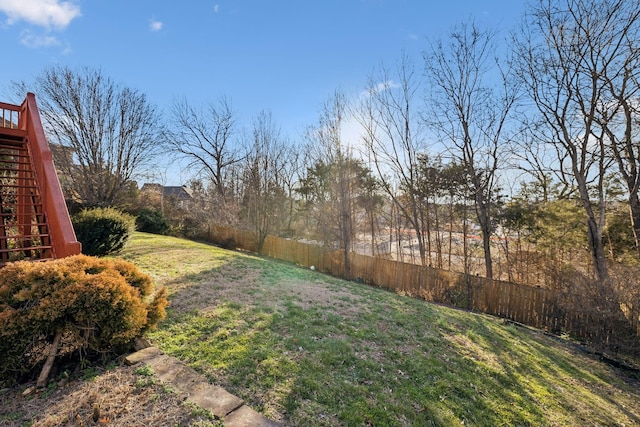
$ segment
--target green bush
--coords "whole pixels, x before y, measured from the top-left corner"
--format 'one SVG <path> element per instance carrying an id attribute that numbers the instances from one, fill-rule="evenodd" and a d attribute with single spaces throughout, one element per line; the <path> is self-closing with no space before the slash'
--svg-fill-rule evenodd
<path id="1" fill-rule="evenodd" d="M 94 256 L 103 256 L 115 253 L 123 249 L 130 236 L 135 229 L 135 217 L 113 208 L 93 208 L 84 210 L 72 217 L 72 221 L 77 239 L 82 245 L 82 252 L 87 255 Z"/>
<path id="2" fill-rule="evenodd" d="M 127 344 L 150 328 L 154 328 L 165 315 L 165 308 L 167 304 L 166 292 L 163 287 L 152 297 L 154 287 L 149 276 L 140 272 L 135 265 L 119 259 L 105 259 L 79 255 L 52 261 L 35 263 L 26 261 L 16 262 L 3 267 L 0 277 L 0 383 L 18 380 L 27 374 L 32 374 L 48 355 L 57 335 L 62 336 L 58 354 L 97 352 L 101 353 L 123 349 Z"/>
<path id="3" fill-rule="evenodd" d="M 170 226 L 168 221 L 160 211 L 144 208 L 139 211 L 136 218 L 136 227 L 138 231 L 164 235 L 168 234 L 170 230 Z"/>

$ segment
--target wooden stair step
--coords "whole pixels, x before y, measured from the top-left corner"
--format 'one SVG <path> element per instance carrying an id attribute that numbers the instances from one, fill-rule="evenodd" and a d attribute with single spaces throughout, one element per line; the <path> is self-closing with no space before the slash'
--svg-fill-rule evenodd
<path id="1" fill-rule="evenodd" d="M 50 250 L 52 249 L 52 246 L 48 245 L 44 246 L 33 246 L 20 248 L 4 249 L 0 249 L 0 254 L 8 253 L 12 253 L 28 251 Z"/>
<path id="2" fill-rule="evenodd" d="M 23 139 L 27 137 L 27 133 L 25 130 L 19 129 L 14 128 L 0 127 L 0 139 L 5 138 L 23 138 Z"/>
<path id="3" fill-rule="evenodd" d="M 4 236 L 0 235 L 0 240 L 11 240 L 27 238 L 49 237 L 49 233 L 37 233 L 33 234 L 24 235 L 16 236 Z"/>

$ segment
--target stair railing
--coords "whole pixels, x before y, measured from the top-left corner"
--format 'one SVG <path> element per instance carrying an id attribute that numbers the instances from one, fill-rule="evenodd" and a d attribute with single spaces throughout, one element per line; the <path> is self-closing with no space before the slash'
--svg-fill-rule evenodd
<path id="1" fill-rule="evenodd" d="M 0 102 L 0 128 L 12 129 L 16 129 L 18 126 L 18 119 L 20 111 L 20 107 L 10 104 Z"/>
<path id="2" fill-rule="evenodd" d="M 61 258 L 81 253 L 81 244 L 77 241 L 53 161 L 53 156 L 46 139 L 34 93 L 27 93 L 25 100 L 20 107 L 18 119 L 18 129 L 26 131 L 29 148 L 31 152 L 38 189 L 42 199 L 43 211 L 46 215 L 54 258 Z"/>

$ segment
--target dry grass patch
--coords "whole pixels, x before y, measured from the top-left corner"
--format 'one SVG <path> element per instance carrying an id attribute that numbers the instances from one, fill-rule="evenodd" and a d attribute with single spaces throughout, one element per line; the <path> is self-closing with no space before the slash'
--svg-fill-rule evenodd
<path id="1" fill-rule="evenodd" d="M 0 394 L 0 426 L 26 426 L 37 427 L 110 425 L 138 427 L 144 425 L 151 426 L 221 426 L 210 414 L 185 402 L 184 397 L 173 392 L 171 388 L 155 380 L 153 376 L 137 368 L 124 366 L 111 369 L 101 373 L 96 372 L 94 377 L 54 383 L 43 391 L 22 396 L 23 389 L 6 390 Z"/>

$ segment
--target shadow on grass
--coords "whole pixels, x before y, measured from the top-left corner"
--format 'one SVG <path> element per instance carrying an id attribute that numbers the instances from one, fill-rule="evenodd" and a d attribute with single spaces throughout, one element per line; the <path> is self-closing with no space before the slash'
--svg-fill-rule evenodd
<path id="1" fill-rule="evenodd" d="M 511 401 L 515 409 L 537 415 L 534 424 L 577 425 L 640 425 L 640 409 L 636 403 L 640 397 L 640 388 L 625 384 L 626 373 L 601 363 L 591 355 L 585 354 L 572 344 L 561 342 L 557 338 L 546 336 L 541 332 L 511 324 L 504 327 L 501 321 L 483 316 L 465 317 L 464 323 L 468 329 L 465 335 L 475 350 L 470 351 L 457 344 L 458 350 L 466 358 L 471 358 L 476 365 L 493 372 L 494 383 L 493 392 L 502 400 Z"/>
<path id="2" fill-rule="evenodd" d="M 593 424 L 616 425 L 640 423 L 634 404 L 640 397 L 640 392 L 615 382 L 615 373 L 543 336 L 512 326 L 504 326 L 496 319 L 437 306 L 362 285 L 338 281 L 290 265 L 270 263 L 258 258 L 229 253 L 198 264 L 199 255 L 189 259 L 181 274 L 166 281 L 172 303 L 167 318 L 151 337 L 165 351 L 182 359 L 268 417 L 292 425 L 432 425 L 572 425 Z M 171 260 L 175 250 L 163 252 L 135 252 L 135 256 L 167 255 L 169 268 L 180 267 Z"/>

